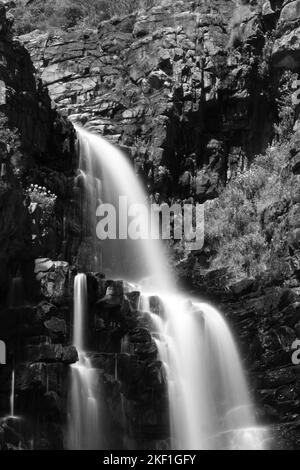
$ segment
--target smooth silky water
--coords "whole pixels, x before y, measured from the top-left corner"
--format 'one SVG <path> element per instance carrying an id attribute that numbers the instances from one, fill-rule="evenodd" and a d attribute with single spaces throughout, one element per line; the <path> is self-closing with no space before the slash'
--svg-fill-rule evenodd
<path id="1" fill-rule="evenodd" d="M 73 331 L 73 344 L 78 351 L 79 361 L 75 364 L 71 366 L 71 383 L 69 416 L 67 442 L 67 448 L 73 450 L 96 450 L 104 448 L 104 438 L 100 414 L 101 404 L 101 389 L 97 370 L 92 367 L 91 362 L 85 350 L 87 327 L 87 282 L 86 275 L 81 273 L 76 276 L 74 282 L 74 308 Z"/>
<path id="2" fill-rule="evenodd" d="M 92 233 L 96 239 L 96 210 L 99 202 L 108 203 L 115 207 L 117 212 L 119 208 L 119 197 L 126 196 L 128 207 L 137 204 L 145 206 L 145 213 L 141 215 L 141 225 L 147 224 L 148 219 L 147 202 L 148 198 L 143 186 L 134 171 L 130 163 L 122 152 L 102 138 L 86 131 L 76 126 L 79 139 L 80 150 L 79 169 L 79 178 L 85 187 L 85 196 L 84 201 L 88 200 L 88 206 L 92 208 L 85 211 L 86 216 L 85 223 L 87 227 L 87 233 Z M 131 240 L 126 237 L 125 239 L 106 240 L 102 241 L 102 267 L 107 276 L 139 282 L 144 279 L 155 280 L 154 287 L 159 286 L 169 290 L 172 286 L 172 277 L 169 271 L 165 258 L 162 245 L 159 240 L 153 240 L 148 238 L 144 240 Z"/>
<path id="3" fill-rule="evenodd" d="M 15 372 L 16 371 L 12 370 L 11 380 L 11 384 L 10 403 L 10 418 L 16 418 L 15 413 Z"/>
<path id="4" fill-rule="evenodd" d="M 250 398 L 238 351 L 228 325 L 220 313 L 210 305 L 194 299 L 190 300 L 183 294 L 179 293 L 160 241 L 147 239 L 138 241 L 118 240 L 102 242 L 102 251 L 108 255 L 103 262 L 103 270 L 110 268 L 110 275 L 141 283 L 140 310 L 151 317 L 153 336 L 167 375 L 171 431 L 171 448 L 178 449 L 264 449 L 268 430 L 257 425 L 255 418 L 255 410 Z M 99 201 L 118 205 L 118 196 L 127 196 L 129 204 L 146 204 L 147 194 L 129 160 L 115 147 L 99 136 L 77 127 L 80 144 L 80 174 L 84 183 L 89 207 L 87 221 L 91 232 L 96 230 L 95 210 Z M 80 363 L 72 367 L 73 430 L 70 434 L 70 448 L 86 448 L 86 434 L 93 435 L 104 432 L 99 423 L 86 418 L 90 412 L 96 417 L 99 401 L 92 392 L 95 381 L 92 371 L 83 352 L 83 335 L 82 314 L 78 314 L 78 307 L 83 313 L 82 294 L 84 279 L 81 274 L 75 283 L 75 303 L 74 344 L 80 352 Z M 160 315 L 151 311 L 150 298 L 153 294 L 160 298 L 162 310 Z M 124 337 L 121 350 L 127 353 L 128 343 Z"/>

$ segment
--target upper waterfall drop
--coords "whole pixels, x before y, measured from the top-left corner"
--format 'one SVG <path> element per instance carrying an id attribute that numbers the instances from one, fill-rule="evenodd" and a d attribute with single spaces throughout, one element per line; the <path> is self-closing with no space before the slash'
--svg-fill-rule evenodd
<path id="1" fill-rule="evenodd" d="M 97 205 L 101 202 L 111 204 L 118 212 L 120 196 L 127 196 L 128 206 L 138 204 L 146 206 L 148 197 L 131 164 L 121 151 L 101 137 L 76 126 L 80 144 L 80 171 L 83 176 L 85 189 L 92 203 L 92 212 L 89 222 L 96 238 L 96 224 L 95 217 Z M 159 240 L 149 238 L 142 240 L 119 239 L 102 241 L 102 248 L 104 261 L 103 268 L 109 271 L 114 278 L 124 278 L 128 280 L 140 281 L 150 277 L 152 287 L 159 291 L 163 289 L 172 289 L 174 285 L 174 280 L 168 268 L 163 249 Z M 114 260 L 114 266 L 110 266 Z"/>
<path id="2" fill-rule="evenodd" d="M 266 433 L 264 429 L 257 427 L 253 407 L 238 352 L 231 333 L 224 319 L 218 311 L 209 305 L 178 294 L 174 277 L 170 270 L 161 242 L 150 238 L 143 240 L 112 240 L 111 244 L 103 241 L 102 250 L 108 255 L 104 264 L 104 271 L 113 259 L 114 265 L 111 274 L 131 281 L 133 275 L 135 281 L 148 277 L 151 281 L 141 287 L 140 310 L 151 317 L 153 326 L 152 330 L 161 360 L 164 364 L 167 377 L 170 413 L 171 436 L 171 449 L 263 449 L 265 445 Z M 83 179 L 84 188 L 89 200 L 88 224 L 96 239 L 96 207 L 99 201 L 112 204 L 118 207 L 119 196 L 127 196 L 129 204 L 147 204 L 147 195 L 132 166 L 122 152 L 99 136 L 77 127 L 80 144 L 80 174 Z M 159 296 L 163 310 L 159 317 L 156 312 L 151 312 L 150 298 L 154 295 Z"/>

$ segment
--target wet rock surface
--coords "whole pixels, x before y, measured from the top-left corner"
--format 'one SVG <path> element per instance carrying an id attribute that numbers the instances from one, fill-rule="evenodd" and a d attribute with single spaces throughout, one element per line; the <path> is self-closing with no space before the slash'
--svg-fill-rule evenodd
<path id="1" fill-rule="evenodd" d="M 70 220 L 70 207 L 74 206 L 73 181 L 75 163 L 74 131 L 72 125 L 58 113 L 52 103 L 47 90 L 37 77 L 28 51 L 17 41 L 13 39 L 11 31 L 11 19 L 6 16 L 5 7 L 0 3 L 0 46 L 1 50 L 0 81 L 1 94 L 0 105 L 1 118 L 0 157 L 0 245 L 1 274 L 0 279 L 1 304 L 9 302 L 10 288 L 13 279 L 24 277 L 24 289 L 29 297 L 34 291 L 32 283 L 33 260 L 39 256 L 50 256 L 58 257 L 60 253 L 66 260 L 71 255 L 66 255 L 65 240 L 71 236 L 66 220 Z M 45 224 L 43 211 L 40 204 L 32 204 L 27 191 L 31 184 L 39 186 L 57 196 L 56 204 L 51 219 Z"/>
<path id="2" fill-rule="evenodd" d="M 223 309 L 241 340 L 241 349 L 244 354 L 246 365 L 249 371 L 249 382 L 255 399 L 259 406 L 258 413 L 263 422 L 270 426 L 271 449 L 299 449 L 300 430 L 299 425 L 300 384 L 299 365 L 293 364 L 292 357 L 295 350 L 294 343 L 299 334 L 297 326 L 299 322 L 299 288 L 291 289 L 277 288 L 266 288 L 261 291 L 257 290 L 249 295 L 241 296 L 238 301 L 229 300 L 222 304 Z"/>
<path id="3" fill-rule="evenodd" d="M 47 259 L 36 259 L 35 275 L 39 293 L 39 303 L 7 310 L 3 313 L 11 319 L 6 328 L 6 341 L 9 346 L 7 366 L 0 366 L 0 413 L 3 417 L 0 423 L 1 449 L 60 449 L 66 446 L 67 418 L 70 388 L 70 365 L 78 362 L 78 354 L 72 343 L 73 302 L 72 289 L 75 269 L 66 264 Z M 89 358 L 99 377 L 99 397 L 105 422 L 107 448 L 164 448 L 169 446 L 169 426 L 166 375 L 162 364 L 158 357 L 156 345 L 144 320 L 148 313 L 137 310 L 139 293 L 135 292 L 136 301 L 132 303 L 133 294 L 125 294 L 123 282 L 106 280 L 100 273 L 89 273 L 87 277 L 89 297 L 88 338 Z M 10 402 L 12 370 L 15 374 L 15 417 L 10 417 Z M 70 278 L 70 282 L 61 282 L 61 267 L 64 273 L 64 280 Z M 57 295 L 53 295 L 53 286 L 59 286 Z"/>
<path id="4" fill-rule="evenodd" d="M 109 448 L 168 448 L 170 432 L 169 427 L 167 386 L 165 370 L 158 356 L 156 345 L 150 333 L 153 327 L 149 313 L 139 310 L 139 292 L 128 292 L 122 281 L 109 281 L 96 272 L 87 275 L 89 298 L 89 358 L 92 365 L 98 372 L 107 431 L 106 441 Z M 63 448 L 66 444 L 64 440 L 67 418 L 70 365 L 78 360 L 77 351 L 71 346 L 72 316 L 72 290 L 66 282 L 60 301 L 56 303 L 44 297 L 45 285 L 54 281 L 43 278 L 37 281 L 40 288 L 40 299 L 39 304 L 8 310 L 11 329 L 7 328 L 7 343 L 14 346 L 9 351 L 10 358 L 14 357 L 15 383 L 15 412 L 19 420 L 9 418 L 9 398 L 11 387 L 12 365 L 1 367 L 0 406 L 2 416 L 8 415 L 0 423 L 2 448 Z M 211 301 L 223 312 L 239 342 L 252 395 L 256 404 L 256 417 L 260 425 L 268 427 L 269 433 L 267 447 L 275 449 L 297 449 L 299 445 L 300 366 L 292 363 L 293 345 L 296 340 L 300 340 L 300 287 L 269 286 L 265 283 L 250 279 L 232 285 L 230 291 L 220 290 L 207 292 L 207 299 Z M 150 298 L 151 310 L 163 315 L 158 296 Z M 42 266 L 52 269 L 57 263 L 48 259 Z M 74 278 L 74 268 L 68 267 L 67 277 Z M 54 270 L 52 274 L 60 279 L 60 271 Z M 41 266 L 41 261 L 37 260 L 36 265 Z"/>

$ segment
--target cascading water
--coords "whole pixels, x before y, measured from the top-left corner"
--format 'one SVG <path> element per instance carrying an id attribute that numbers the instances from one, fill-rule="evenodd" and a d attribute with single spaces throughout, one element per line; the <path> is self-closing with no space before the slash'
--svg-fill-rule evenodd
<path id="1" fill-rule="evenodd" d="M 73 336 L 73 344 L 77 349 L 79 357 L 79 361 L 75 364 L 71 366 L 71 389 L 67 444 L 68 449 L 75 450 L 98 450 L 103 448 L 103 435 L 101 426 L 100 405 L 100 390 L 97 371 L 92 368 L 91 362 L 85 350 L 87 304 L 87 280 L 85 274 L 79 274 L 75 277 L 74 284 L 74 313 Z"/>
<path id="2" fill-rule="evenodd" d="M 80 144 L 80 175 L 84 175 L 83 182 L 87 197 L 93 209 L 92 213 L 87 211 L 89 230 L 96 238 L 96 225 L 95 216 L 98 200 L 110 205 L 119 210 L 119 197 L 126 197 L 128 208 L 138 204 L 146 207 L 147 197 L 142 185 L 122 152 L 102 138 L 77 127 Z M 149 277 L 155 281 L 154 287 L 164 286 L 168 290 L 172 288 L 172 277 L 169 272 L 161 244 L 159 240 L 146 239 L 138 240 L 129 240 L 126 235 L 124 239 L 106 240 L 102 242 L 103 252 L 103 269 L 114 277 L 137 281 Z M 147 224 L 148 214 L 148 212 L 141 215 L 141 225 Z M 124 216 L 124 211 L 120 208 L 120 217 Z"/>
<path id="3" fill-rule="evenodd" d="M 254 416 L 255 411 L 250 399 L 239 356 L 230 331 L 225 321 L 218 311 L 208 304 L 195 301 L 188 301 L 182 295 L 170 294 L 160 294 L 161 316 L 151 313 L 152 329 L 161 360 L 164 362 L 168 380 L 172 437 L 172 447 L 176 449 L 262 449 L 267 435 L 265 429 L 257 427 Z M 143 294 L 140 306 L 149 304 L 149 295 Z"/>
<path id="4" fill-rule="evenodd" d="M 104 241 L 102 249 L 108 253 L 105 266 L 113 257 L 115 264 L 111 273 L 131 279 L 138 279 L 149 278 L 147 283 L 143 284 L 140 305 L 140 310 L 149 313 L 153 324 L 153 333 L 161 359 L 164 363 L 168 380 L 172 449 L 263 449 L 266 430 L 257 427 L 254 416 L 254 410 L 248 393 L 247 386 L 237 350 L 231 333 L 223 317 L 211 306 L 196 300 L 191 302 L 182 294 L 178 294 L 175 283 L 164 254 L 161 242 L 147 238 L 139 241 L 121 240 Z M 129 204 L 146 204 L 147 195 L 130 163 L 119 150 L 99 136 L 77 127 L 80 144 L 80 160 L 87 194 L 96 193 L 97 200 L 113 204 L 118 208 L 119 196 L 126 196 Z M 159 296 L 163 311 L 160 317 L 151 311 L 150 298 L 154 291 Z M 126 351 L 128 347 L 125 336 L 121 350 Z M 90 223 L 95 225 L 95 220 L 91 216 Z M 94 200 L 93 209 L 97 205 Z M 97 192 L 101 186 L 101 193 Z"/>
<path id="5" fill-rule="evenodd" d="M 15 418 L 15 372 L 13 369 L 11 379 L 11 386 L 10 403 L 10 416 L 11 418 Z"/>

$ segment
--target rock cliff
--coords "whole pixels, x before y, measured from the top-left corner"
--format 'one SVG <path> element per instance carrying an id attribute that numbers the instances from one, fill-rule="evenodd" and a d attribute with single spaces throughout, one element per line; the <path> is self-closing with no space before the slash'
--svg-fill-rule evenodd
<path id="1" fill-rule="evenodd" d="M 274 103 L 263 88 L 263 81 L 259 72 L 259 59 L 264 43 L 264 18 L 249 7 L 244 13 L 242 26 L 230 24 L 236 8 L 234 2 L 221 1 L 209 2 L 203 0 L 167 2 L 144 11 L 102 22 L 97 30 L 76 30 L 41 34 L 37 31 L 20 37 L 55 102 L 71 120 L 79 122 L 100 133 L 123 148 L 134 161 L 138 172 L 145 178 L 151 192 L 159 192 L 162 198 L 169 196 L 194 197 L 198 200 L 215 197 L 219 186 L 224 183 L 232 168 L 245 165 L 246 160 L 266 147 L 272 131 L 271 124 L 275 117 Z M 241 51 L 232 49 L 231 42 L 234 28 L 242 31 L 243 47 Z"/>
<path id="2" fill-rule="evenodd" d="M 1 94 L 0 107 L 2 129 L 1 134 L 1 147 L 0 164 L 1 168 L 0 191 L 0 204 L 1 208 L 0 223 L 1 239 L 0 256 L 1 262 L 0 291 L 8 293 L 10 279 L 17 276 L 22 271 L 26 279 L 29 273 L 27 269 L 36 256 L 41 256 L 49 251 L 52 255 L 62 253 L 63 229 L 63 218 L 69 202 L 72 198 L 73 174 L 76 165 L 74 147 L 74 132 L 71 124 L 59 115 L 53 106 L 47 90 L 36 76 L 30 56 L 24 47 L 12 38 L 11 23 L 6 17 L 5 7 L 0 5 L 0 46 L 1 50 L 0 81 Z M 47 230 L 47 234 L 41 232 L 39 237 L 32 226 L 42 225 L 36 213 L 29 214 L 30 201 L 25 194 L 31 183 L 40 185 L 58 196 L 56 214 Z M 1 303 L 6 300 L 6 295 L 2 296 Z M 31 244 L 35 237 L 35 249 Z"/>
<path id="3" fill-rule="evenodd" d="M 42 364 L 37 364 L 37 356 L 42 362 L 48 355 L 62 366 L 76 359 L 76 352 L 68 347 L 46 347 L 39 357 L 36 350 L 38 344 L 43 344 L 43 339 L 39 337 L 38 317 L 46 313 L 40 310 L 35 319 L 31 317 L 32 307 L 40 296 L 38 286 L 34 277 L 34 259 L 45 254 L 64 255 L 64 247 L 69 231 L 64 225 L 64 219 L 74 198 L 73 193 L 74 170 L 76 166 L 74 146 L 75 140 L 72 125 L 58 114 L 53 105 L 47 91 L 35 74 L 32 62 L 26 49 L 12 37 L 10 20 L 6 16 L 5 6 L 0 4 L 0 48 L 1 52 L 0 77 L 1 96 L 0 111 L 1 116 L 0 155 L 0 294 L 0 324 L 1 340 L 7 343 L 6 355 L 8 366 L 0 365 L 0 407 L 1 411 L 0 438 L 0 448 L 17 448 L 24 439 L 24 432 L 19 428 L 13 429 L 2 417 L 9 414 L 9 399 L 12 369 L 20 362 L 19 352 L 24 346 L 27 351 L 19 365 L 23 372 L 23 381 L 20 386 L 26 395 L 24 402 L 24 412 L 31 422 L 30 414 L 33 402 L 31 393 L 35 386 L 39 389 L 44 371 Z M 39 209 L 33 195 L 49 202 L 55 198 L 56 206 L 45 223 L 46 213 Z M 50 395 L 46 406 L 53 407 L 53 395 Z M 34 193 L 33 187 L 39 187 Z M 58 379 L 54 372 L 54 380 Z"/>
<path id="4" fill-rule="evenodd" d="M 101 23 L 97 30 L 73 30 L 62 33 L 54 31 L 42 34 L 36 31 L 19 38 L 26 46 L 43 81 L 48 87 L 51 96 L 61 110 L 72 119 L 100 133 L 123 148 L 134 161 L 138 172 L 143 176 L 151 193 L 160 193 L 161 198 L 178 196 L 183 199 L 191 196 L 200 201 L 215 197 L 219 189 L 237 168 L 243 168 L 252 156 L 264 150 L 273 133 L 272 123 L 276 122 L 280 110 L 278 90 L 284 67 L 295 70 L 300 66 L 297 54 L 298 1 L 244 2 L 238 7 L 235 2 L 198 0 L 194 1 L 158 2 L 156 6 L 121 18 L 117 17 Z"/>
<path id="5" fill-rule="evenodd" d="M 53 261 L 46 258 L 36 260 L 35 273 L 40 300 L 33 304 L 11 306 L 1 312 L 1 334 L 6 333 L 6 339 L 9 346 L 9 366 L 0 366 L 0 414 L 5 417 L 0 419 L 0 450 L 15 449 L 65 449 L 68 420 L 68 400 L 70 389 L 70 365 L 78 360 L 76 349 L 70 345 L 72 334 L 73 285 L 75 270 L 65 262 Z M 163 449 L 169 446 L 169 428 L 167 391 L 165 371 L 157 353 L 157 347 L 150 333 L 151 316 L 139 310 L 139 292 L 129 292 L 128 285 L 120 281 L 105 280 L 103 275 L 90 273 L 87 275 L 89 300 L 89 331 L 88 344 L 91 351 L 89 355 L 92 366 L 96 369 L 99 382 L 99 399 L 101 399 L 102 421 L 105 432 L 103 439 L 107 449 Z M 15 375 L 15 417 L 9 416 L 12 372 L 12 362 Z M 159 300 L 153 296 L 152 304 L 159 309 Z"/>

